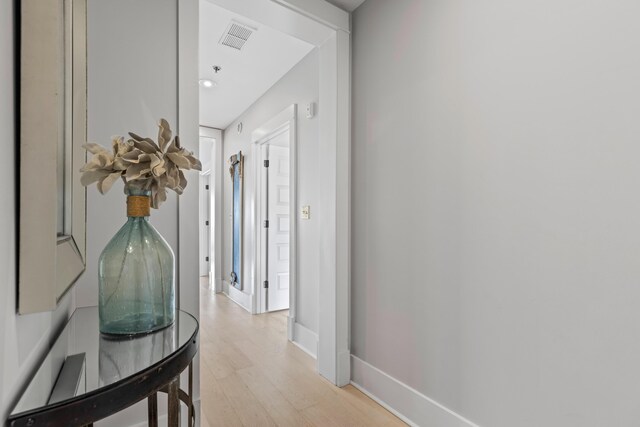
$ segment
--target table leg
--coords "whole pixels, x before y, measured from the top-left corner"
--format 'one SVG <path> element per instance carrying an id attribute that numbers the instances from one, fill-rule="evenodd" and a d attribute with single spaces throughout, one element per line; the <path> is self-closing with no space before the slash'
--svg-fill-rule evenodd
<path id="1" fill-rule="evenodd" d="M 195 427 L 194 409 L 193 404 L 193 362 L 190 362 L 189 366 L 188 377 L 188 427 Z"/>
<path id="2" fill-rule="evenodd" d="M 180 411 L 179 388 L 179 375 L 168 385 L 168 427 L 179 427 L 180 423 Z"/>
<path id="3" fill-rule="evenodd" d="M 158 427 L 158 421 L 157 398 L 157 392 L 148 397 L 148 427 Z"/>

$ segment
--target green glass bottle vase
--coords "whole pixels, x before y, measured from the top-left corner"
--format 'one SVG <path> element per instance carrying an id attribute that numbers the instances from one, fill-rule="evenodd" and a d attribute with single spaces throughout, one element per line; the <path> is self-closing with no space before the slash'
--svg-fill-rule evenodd
<path id="1" fill-rule="evenodd" d="M 175 295 L 175 258 L 171 247 L 149 221 L 150 209 L 150 192 L 141 190 L 127 189 L 127 221 L 106 246 L 99 259 L 99 310 L 100 332 L 111 335 L 134 335 L 148 333 L 164 328 L 173 324 L 176 312 Z"/>

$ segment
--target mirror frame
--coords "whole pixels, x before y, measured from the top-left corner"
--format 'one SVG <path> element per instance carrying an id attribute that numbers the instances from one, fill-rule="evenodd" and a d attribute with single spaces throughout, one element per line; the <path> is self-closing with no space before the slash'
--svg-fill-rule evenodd
<path id="1" fill-rule="evenodd" d="M 18 312 L 23 314 L 53 310 L 85 269 L 86 237 L 86 189 L 80 185 L 80 169 L 87 159 L 82 145 L 86 143 L 87 127 L 87 95 L 86 14 L 87 0 L 21 0 L 20 5 L 21 42 L 20 47 L 20 171 L 19 249 Z M 58 177 L 66 171 L 65 234 L 58 236 Z M 59 138 L 65 138 L 65 132 L 70 135 L 64 170 L 59 170 L 57 159 Z M 71 58 L 65 57 L 65 52 L 71 52 Z M 72 88 L 70 93 L 65 91 L 65 86 Z"/>
<path id="2" fill-rule="evenodd" d="M 243 227 L 244 217 L 243 213 L 244 203 L 244 156 L 241 151 L 230 157 L 228 161 L 229 165 L 229 172 L 231 176 L 232 188 L 232 235 L 231 274 L 229 278 L 230 284 L 239 290 L 243 290 L 244 279 L 243 270 L 243 238 L 244 232 Z M 239 234 L 235 235 L 236 226 Z M 237 175 L 237 184 L 236 181 L 236 173 Z"/>

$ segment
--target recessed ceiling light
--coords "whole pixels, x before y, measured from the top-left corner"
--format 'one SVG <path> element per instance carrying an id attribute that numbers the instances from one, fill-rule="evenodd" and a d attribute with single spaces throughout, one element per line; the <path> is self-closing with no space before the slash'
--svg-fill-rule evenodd
<path id="1" fill-rule="evenodd" d="M 207 79 L 201 79 L 200 81 L 199 79 L 199 84 L 203 87 L 207 88 L 211 88 L 217 86 L 217 83 L 211 80 Z"/>

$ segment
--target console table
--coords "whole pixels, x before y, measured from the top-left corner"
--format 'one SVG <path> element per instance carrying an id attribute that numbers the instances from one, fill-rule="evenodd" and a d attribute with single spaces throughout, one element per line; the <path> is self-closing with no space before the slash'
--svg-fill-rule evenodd
<path id="1" fill-rule="evenodd" d="M 192 398 L 193 368 L 192 361 L 198 349 L 198 323 L 194 317 L 184 311 L 178 311 L 175 323 L 168 328 L 146 335 L 116 339 L 99 333 L 98 307 L 86 307 L 75 311 L 33 376 L 5 424 L 11 427 L 70 426 L 89 426 L 144 399 L 148 399 L 149 426 L 154 427 L 158 426 L 157 395 L 161 391 L 168 394 L 168 424 L 172 427 L 180 425 L 180 410 L 181 402 L 185 404 L 188 411 L 188 426 L 195 426 L 195 416 Z M 180 390 L 180 374 L 188 368 L 188 391 Z"/>

